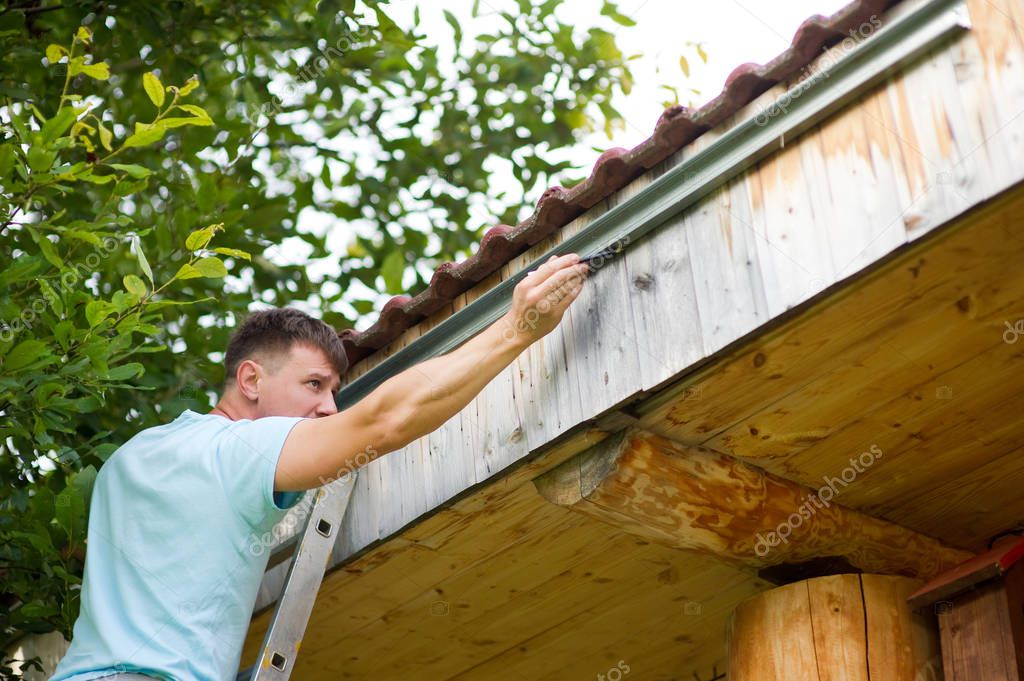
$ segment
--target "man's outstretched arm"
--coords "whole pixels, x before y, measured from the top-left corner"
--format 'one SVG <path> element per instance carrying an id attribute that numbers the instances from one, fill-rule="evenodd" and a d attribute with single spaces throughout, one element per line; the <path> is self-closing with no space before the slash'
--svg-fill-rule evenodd
<path id="1" fill-rule="evenodd" d="M 420 363 L 389 379 L 356 404 L 334 415 L 302 421 L 293 428 L 284 445 L 275 476 L 275 489 L 282 491 L 302 490 L 323 485 L 366 463 L 369 458 L 396 450 L 438 428 L 460 411 L 528 346 L 556 328 L 566 310 L 582 289 L 588 270 L 575 253 L 548 260 L 516 285 L 510 310 L 498 320 L 462 345 L 446 354 Z"/>

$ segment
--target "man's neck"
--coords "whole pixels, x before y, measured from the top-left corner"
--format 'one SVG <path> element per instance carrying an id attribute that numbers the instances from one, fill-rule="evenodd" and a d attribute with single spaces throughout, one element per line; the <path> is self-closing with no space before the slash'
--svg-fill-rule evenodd
<path id="1" fill-rule="evenodd" d="M 225 408 L 219 404 L 207 413 L 217 415 L 225 417 L 231 420 L 239 420 L 231 414 L 229 410 Z"/>

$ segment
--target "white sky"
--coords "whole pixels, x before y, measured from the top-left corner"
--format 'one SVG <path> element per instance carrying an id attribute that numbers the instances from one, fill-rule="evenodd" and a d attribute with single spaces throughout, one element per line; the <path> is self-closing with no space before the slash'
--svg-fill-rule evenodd
<path id="1" fill-rule="evenodd" d="M 563 154 L 585 170 L 576 173 L 584 177 L 600 152 L 611 147 L 631 147 L 649 137 L 665 103 L 674 97 L 662 84 L 677 88 L 681 104 L 699 106 L 719 94 L 729 73 L 743 62 L 765 63 L 787 48 L 800 23 L 814 14 L 830 15 L 850 0 L 619 0 L 618 11 L 636 21 L 636 26 L 623 27 L 600 15 L 602 0 L 564 0 L 556 15 L 565 23 L 577 22 L 582 28 L 597 25 L 614 32 L 619 47 L 625 55 L 643 55 L 630 62 L 634 83 L 631 93 L 614 103 L 625 119 L 625 129 L 616 129 L 610 141 L 603 130 L 595 132 Z M 493 26 L 499 10 L 516 11 L 515 0 L 480 0 L 478 18 L 472 19 L 473 0 L 447 0 L 442 3 L 420 3 L 420 29 L 443 50 L 452 43 L 452 32 L 441 13 L 446 8 L 458 17 L 466 35 L 471 36 Z M 328 230 L 331 252 L 343 253 L 360 227 L 342 223 L 331 217 L 306 211 L 299 218 L 299 229 L 313 231 Z M 389 15 L 406 28 L 411 26 L 415 2 L 399 0 L 389 5 Z M 298 239 L 274 249 L 275 260 L 302 262 L 304 246 Z M 358 284 L 357 296 L 376 300 L 378 310 L 391 296 L 374 293 Z M 691 43 L 700 43 L 708 57 L 707 63 L 702 63 Z M 319 264 L 310 269 L 316 274 L 330 272 L 330 263 Z M 684 55 L 690 67 L 689 77 L 684 76 L 679 57 Z M 370 313 L 369 321 L 356 325 L 360 331 L 377 318 L 376 313 Z M 411 273 L 407 273 L 406 285 L 411 284 Z"/>

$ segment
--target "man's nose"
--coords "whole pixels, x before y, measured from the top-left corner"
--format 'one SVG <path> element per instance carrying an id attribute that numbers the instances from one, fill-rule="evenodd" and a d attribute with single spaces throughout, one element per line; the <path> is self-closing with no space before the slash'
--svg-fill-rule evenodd
<path id="1" fill-rule="evenodd" d="M 317 411 L 317 416 L 328 416 L 337 413 L 337 408 L 333 394 L 327 394 L 318 406 Z"/>

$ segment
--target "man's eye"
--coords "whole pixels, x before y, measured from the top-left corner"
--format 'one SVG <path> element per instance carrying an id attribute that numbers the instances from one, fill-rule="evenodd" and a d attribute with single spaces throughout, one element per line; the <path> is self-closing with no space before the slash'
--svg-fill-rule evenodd
<path id="1" fill-rule="evenodd" d="M 310 384 L 314 384 L 314 388 L 319 389 L 320 384 L 319 380 L 314 379 L 307 382 Z"/>

